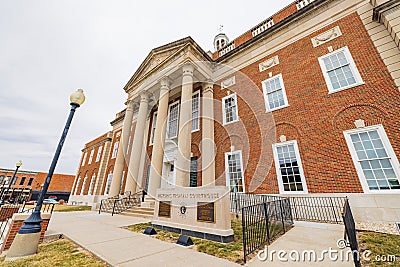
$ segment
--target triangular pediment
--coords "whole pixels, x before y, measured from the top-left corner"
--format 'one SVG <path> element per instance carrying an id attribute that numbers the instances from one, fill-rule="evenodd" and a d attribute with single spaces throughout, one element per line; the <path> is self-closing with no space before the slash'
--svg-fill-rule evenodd
<path id="1" fill-rule="evenodd" d="M 207 54 L 199 47 L 191 37 L 186 37 L 186 38 L 155 48 L 152 50 L 131 78 L 127 84 L 124 89 L 126 90 L 133 84 L 139 82 L 159 67 L 163 65 L 171 59 L 178 55 L 189 45 L 194 46 L 204 57 L 204 59 L 211 60 Z"/>

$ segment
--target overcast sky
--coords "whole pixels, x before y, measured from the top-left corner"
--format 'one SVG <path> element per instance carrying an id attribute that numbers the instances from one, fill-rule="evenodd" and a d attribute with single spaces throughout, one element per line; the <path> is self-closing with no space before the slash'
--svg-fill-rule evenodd
<path id="1" fill-rule="evenodd" d="M 58 173 L 76 174 L 82 149 L 85 143 L 111 129 L 109 122 L 114 119 L 116 113 L 123 109 L 126 96 L 122 88 L 148 54 L 151 49 L 184 37 L 191 36 L 205 51 L 213 50 L 213 38 L 218 33 L 219 25 L 224 25 L 224 31 L 231 40 L 240 35 L 293 1 L 287 0 L 241 2 L 240 6 L 234 1 L 179 1 L 175 0 L 163 1 L 148 0 L 144 1 L 122 0 L 115 1 L 95 0 L 86 1 L 58 0 L 38 1 L 0 0 L 0 168 L 15 168 L 15 164 L 20 158 L 23 162 L 21 169 L 47 172 L 70 109 L 69 102 L 69 94 L 79 88 L 83 88 L 86 96 L 86 102 L 76 113 L 56 169 Z"/>

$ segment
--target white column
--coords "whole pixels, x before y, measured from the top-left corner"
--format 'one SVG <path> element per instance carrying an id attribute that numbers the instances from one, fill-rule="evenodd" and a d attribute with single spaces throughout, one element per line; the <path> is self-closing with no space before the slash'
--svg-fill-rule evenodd
<path id="1" fill-rule="evenodd" d="M 206 82 L 202 84 L 203 89 L 202 108 L 202 140 L 201 144 L 202 166 L 202 186 L 215 186 L 215 156 L 216 150 L 214 140 L 214 115 L 213 82 Z"/>
<path id="2" fill-rule="evenodd" d="M 166 122 L 168 113 L 169 93 L 171 83 L 169 78 L 165 77 L 160 81 L 161 85 L 159 101 L 157 113 L 156 127 L 155 129 L 153 147 L 149 180 L 148 191 L 148 195 L 155 198 L 156 190 L 160 187 L 161 183 L 162 169 L 164 153 L 164 149 L 163 148 L 165 139 L 166 131 Z"/>
<path id="3" fill-rule="evenodd" d="M 107 194 L 111 197 L 118 195 L 120 192 L 121 183 L 122 177 L 122 173 L 124 169 L 125 165 L 125 158 L 129 137 L 131 130 L 132 121 L 133 113 L 133 103 L 134 102 L 130 101 L 125 112 L 125 116 L 124 118 L 122 132 L 120 140 L 116 159 L 113 172 L 113 176 L 109 193 Z"/>
<path id="4" fill-rule="evenodd" d="M 192 116 L 192 105 L 193 83 L 193 73 L 194 69 L 191 63 L 187 63 L 183 65 L 182 89 L 180 111 L 179 127 L 178 140 L 178 151 L 176 167 L 176 186 L 189 187 L 190 183 L 190 169 L 191 147 Z"/>
<path id="5" fill-rule="evenodd" d="M 142 151 L 143 144 L 144 140 L 144 135 L 149 102 L 149 94 L 146 92 L 142 92 L 141 97 L 140 104 L 138 114 L 133 140 L 130 160 L 128 168 L 128 172 L 126 184 L 125 191 L 129 191 L 132 193 L 136 192 L 140 162 Z"/>

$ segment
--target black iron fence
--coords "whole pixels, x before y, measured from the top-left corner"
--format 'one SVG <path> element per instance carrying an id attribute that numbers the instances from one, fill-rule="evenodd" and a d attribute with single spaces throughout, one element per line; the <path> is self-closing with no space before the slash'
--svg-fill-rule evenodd
<path id="1" fill-rule="evenodd" d="M 278 200 L 273 200 L 266 202 L 260 203 L 245 207 L 242 207 L 241 213 L 242 213 L 243 248 L 244 252 L 244 262 L 246 262 L 246 257 L 251 254 L 264 245 L 268 243 L 269 244 L 275 239 L 286 232 L 293 224 L 293 221 L 290 207 L 290 203 L 288 199 L 282 199 Z"/>
<path id="2" fill-rule="evenodd" d="M 141 203 L 142 193 L 141 191 L 134 194 L 129 193 L 131 192 L 126 192 L 124 197 L 117 196 L 106 199 L 101 200 L 99 211 L 99 215 L 102 212 L 107 212 L 112 214 L 112 215 L 120 213 L 130 208 L 137 206 Z"/>
<path id="3" fill-rule="evenodd" d="M 243 193 L 231 192 L 230 195 L 230 209 L 232 213 L 240 214 L 242 212 L 242 208 L 245 207 L 249 206 L 263 203 L 277 200 L 284 199 L 283 197 L 263 194 L 249 194 Z"/>
<path id="4" fill-rule="evenodd" d="M 360 267 L 361 266 L 358 248 L 358 244 L 355 226 L 355 223 L 349 203 L 348 199 L 346 199 L 345 202 L 343 210 L 343 214 L 342 214 L 345 227 L 344 239 L 348 242 L 348 246 L 349 246 L 352 252 L 355 266 Z"/>
<path id="5" fill-rule="evenodd" d="M 341 214 L 346 198 L 344 197 L 303 197 L 298 196 L 294 197 L 289 197 L 292 210 L 293 218 L 294 220 L 303 221 L 310 221 L 330 223 L 335 223 L 337 224 L 342 223 L 342 219 Z"/>
<path id="6" fill-rule="evenodd" d="M 321 197 L 299 196 L 284 197 L 271 195 L 257 194 L 231 193 L 230 198 L 230 204 L 231 212 L 237 214 L 241 213 L 243 207 L 245 207 L 257 204 L 266 203 L 271 201 L 288 199 L 290 202 L 291 211 L 293 220 L 304 221 L 324 222 L 329 223 L 342 223 L 341 213 L 346 199 L 345 197 Z"/>

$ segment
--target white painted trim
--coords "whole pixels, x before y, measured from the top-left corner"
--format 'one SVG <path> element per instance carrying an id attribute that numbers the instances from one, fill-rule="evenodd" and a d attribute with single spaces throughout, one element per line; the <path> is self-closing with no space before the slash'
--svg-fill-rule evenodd
<path id="1" fill-rule="evenodd" d="M 361 85 L 365 84 L 364 83 L 356 65 L 350 52 L 347 46 L 344 47 L 336 50 L 332 52 L 322 56 L 318 58 L 319 63 L 326 83 L 328 88 L 329 94 L 352 88 Z M 323 61 L 324 59 L 337 53 L 341 52 L 342 51 L 343 51 L 349 63 L 350 68 L 353 73 L 356 83 L 354 84 L 339 88 L 340 89 L 334 89 L 332 85 L 331 81 L 329 77 L 328 72 L 325 65 Z"/>
<path id="2" fill-rule="evenodd" d="M 223 121 L 223 125 L 226 125 L 239 121 L 239 117 L 237 101 L 237 97 L 236 93 L 233 93 L 229 95 L 222 98 L 222 111 Z M 237 119 L 230 122 L 226 122 L 225 104 L 225 99 L 233 97 L 235 102 L 236 110 L 236 117 Z"/>
<path id="3" fill-rule="evenodd" d="M 86 161 L 87 156 L 87 152 L 85 152 L 84 155 L 81 165 L 82 166 L 84 166 Z"/>
<path id="4" fill-rule="evenodd" d="M 393 168 L 400 182 L 400 166 L 399 161 L 388 138 L 383 126 L 382 124 L 375 125 L 361 128 L 360 128 L 343 131 L 344 136 L 351 155 L 352 159 L 363 189 L 365 193 L 394 194 L 392 193 L 398 194 L 400 191 L 400 189 L 386 190 L 370 190 L 365 177 L 360 163 L 352 141 L 350 135 L 356 133 L 365 132 L 375 130 L 377 130 L 386 151 L 390 159 Z"/>
<path id="5" fill-rule="evenodd" d="M 285 142 L 272 144 L 273 149 L 274 161 L 278 182 L 278 183 L 280 194 L 308 194 L 308 189 L 305 176 L 299 151 L 297 141 L 295 140 Z M 284 189 L 282 177 L 280 170 L 279 160 L 277 151 L 277 147 L 288 145 L 290 145 L 293 144 L 297 161 L 298 162 L 299 170 L 301 178 L 303 189 L 303 191 L 285 191 Z"/>
<path id="6" fill-rule="evenodd" d="M 117 157 L 118 149 L 119 145 L 119 141 L 116 141 L 113 146 L 112 152 L 112 156 L 111 158 L 113 159 Z"/>
<path id="7" fill-rule="evenodd" d="M 195 91 L 192 95 L 192 106 L 193 104 L 193 96 L 197 95 L 197 94 L 199 95 L 198 100 L 198 106 L 199 108 L 198 107 L 199 115 L 198 119 L 199 121 L 198 128 L 194 130 L 190 131 L 193 133 L 196 132 L 200 130 L 201 111 L 201 99 L 200 90 Z M 193 105 L 192 107 L 192 116 L 193 114 Z M 193 116 L 192 118 L 192 124 L 193 122 Z"/>
<path id="8" fill-rule="evenodd" d="M 170 140 L 178 137 L 179 129 L 180 111 L 179 99 L 169 105 L 168 108 L 167 124 L 166 133 L 166 139 L 170 139 Z M 174 105 L 178 103 L 177 118 L 177 128 L 176 135 L 171 137 L 168 137 L 169 133 L 169 124 L 170 110 L 171 106 L 173 106 Z"/>
<path id="9" fill-rule="evenodd" d="M 262 85 L 264 98 L 266 110 L 266 112 L 271 112 L 275 110 L 281 109 L 289 106 L 285 88 L 283 80 L 282 74 L 278 74 L 266 80 L 262 81 Z M 271 109 L 269 107 L 269 103 L 267 95 L 266 84 L 268 82 L 271 80 L 275 79 L 278 78 L 281 84 L 284 98 L 284 102 L 285 102 L 283 106 L 281 106 Z"/>
<path id="10" fill-rule="evenodd" d="M 98 152 L 97 150 L 96 158 L 95 162 L 99 162 L 99 160 L 100 160 L 103 147 L 102 145 L 98 147 Z"/>
<path id="11" fill-rule="evenodd" d="M 235 154 L 239 154 L 241 170 L 242 170 L 242 178 L 243 192 L 237 192 L 240 193 L 244 193 L 246 192 L 245 181 L 245 171 L 243 167 L 242 152 L 241 150 L 237 150 L 235 151 L 225 152 L 225 168 L 226 182 L 226 186 L 230 187 L 229 188 L 229 190 L 231 190 L 230 183 L 229 171 L 228 156 L 231 155 Z"/>

